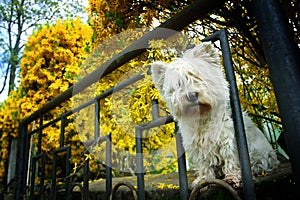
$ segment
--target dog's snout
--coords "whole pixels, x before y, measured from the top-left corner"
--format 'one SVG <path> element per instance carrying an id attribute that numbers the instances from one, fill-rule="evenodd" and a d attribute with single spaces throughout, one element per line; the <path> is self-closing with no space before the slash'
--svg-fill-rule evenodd
<path id="1" fill-rule="evenodd" d="M 190 102 L 194 102 L 198 100 L 198 93 L 196 92 L 190 92 L 192 93 L 188 93 L 186 96 L 187 100 Z"/>

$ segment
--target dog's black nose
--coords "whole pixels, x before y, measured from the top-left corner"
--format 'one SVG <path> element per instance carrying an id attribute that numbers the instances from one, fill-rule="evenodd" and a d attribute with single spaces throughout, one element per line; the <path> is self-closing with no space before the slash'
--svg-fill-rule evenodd
<path id="1" fill-rule="evenodd" d="M 196 92 L 191 92 L 187 94 L 186 97 L 189 102 L 194 102 L 198 100 L 198 93 Z"/>

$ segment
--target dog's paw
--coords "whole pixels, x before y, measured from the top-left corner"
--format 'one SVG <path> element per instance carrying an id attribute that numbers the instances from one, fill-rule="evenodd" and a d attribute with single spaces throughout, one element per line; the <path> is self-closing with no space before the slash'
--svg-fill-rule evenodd
<path id="1" fill-rule="evenodd" d="M 201 177 L 197 177 L 192 183 L 191 186 L 193 189 L 195 187 L 202 182 L 206 181 L 205 180 L 205 179 Z"/>
<path id="2" fill-rule="evenodd" d="M 236 188 L 241 188 L 242 186 L 242 180 L 240 175 L 227 175 L 223 180 L 230 184 L 231 185 Z"/>
<path id="3" fill-rule="evenodd" d="M 206 167 L 208 168 L 203 168 L 200 170 L 196 172 L 196 176 L 197 178 L 193 181 L 191 186 L 194 188 L 197 184 L 204 182 L 207 180 L 215 179 L 216 178 L 215 175 L 214 168 L 212 167 Z"/>

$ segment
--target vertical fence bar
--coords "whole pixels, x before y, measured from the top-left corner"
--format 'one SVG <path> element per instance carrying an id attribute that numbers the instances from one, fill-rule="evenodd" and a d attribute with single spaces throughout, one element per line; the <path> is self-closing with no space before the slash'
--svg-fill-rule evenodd
<path id="1" fill-rule="evenodd" d="M 145 200 L 145 194 L 144 177 L 144 172 L 143 159 L 142 142 L 142 130 L 138 125 L 136 128 L 136 151 L 137 169 L 137 177 L 138 195 L 138 199 L 141 200 Z"/>
<path id="2" fill-rule="evenodd" d="M 34 199 L 35 187 L 35 180 L 36 168 L 36 164 L 37 158 L 33 157 L 35 158 L 32 158 L 32 162 L 31 167 L 32 168 L 31 173 L 32 173 L 31 175 L 31 179 L 30 183 L 31 181 L 30 192 L 30 199 Z"/>
<path id="3" fill-rule="evenodd" d="M 25 182 L 24 184 L 27 189 L 27 186 L 29 182 L 29 170 L 28 170 L 30 163 L 29 164 L 30 159 L 29 157 L 30 153 L 31 137 L 32 136 L 27 133 L 26 132 L 25 145 L 25 149 L 26 149 L 24 153 L 25 154 L 24 158 L 25 156 L 25 168 L 23 173 L 26 173 L 26 179 L 24 180 Z M 26 189 L 24 194 L 25 196 L 26 194 Z"/>
<path id="4" fill-rule="evenodd" d="M 159 112 L 159 108 L 158 99 L 153 99 L 151 100 L 152 106 L 152 116 L 153 120 L 154 120 L 160 117 Z"/>
<path id="5" fill-rule="evenodd" d="M 300 195 L 300 150 L 299 146 L 300 142 L 300 58 L 299 48 L 293 39 L 294 36 L 289 26 L 289 24 L 281 4 L 276 0 L 257 0 L 253 2 L 253 10 L 258 24 L 260 40 L 261 40 L 263 48 L 270 72 L 272 84 L 273 84 L 279 109 L 282 120 L 283 128 L 285 131 L 285 137 L 290 158 L 294 177 L 296 182 L 296 186 L 299 197 Z"/>
<path id="6" fill-rule="evenodd" d="M 99 138 L 100 134 L 99 120 L 100 118 L 100 103 L 98 99 L 95 99 L 95 113 L 94 118 L 95 116 L 94 123 L 94 128 L 95 126 L 94 134 L 95 132 L 94 136 L 94 140 L 95 139 Z"/>
<path id="7" fill-rule="evenodd" d="M 112 189 L 112 147 L 111 138 L 111 134 L 108 134 L 106 140 L 106 199 L 109 200 L 110 198 L 111 193 Z"/>
<path id="8" fill-rule="evenodd" d="M 84 163 L 84 167 L 83 188 L 84 190 L 82 196 L 83 194 L 83 199 L 86 200 L 90 199 L 89 198 L 89 159 L 86 159 Z"/>
<path id="9" fill-rule="evenodd" d="M 230 86 L 230 100 L 235 131 L 235 135 L 237 143 L 238 150 L 243 182 L 243 187 L 244 197 L 246 200 L 250 200 L 255 199 L 255 191 L 254 184 L 252 179 L 252 175 L 249 155 L 246 137 L 243 119 L 238 92 L 235 75 L 233 69 L 233 65 L 226 29 L 221 29 L 223 30 L 218 31 L 204 39 L 203 41 L 213 41 L 220 40 L 221 47 L 223 58 L 226 76 L 226 78 Z"/>
<path id="10" fill-rule="evenodd" d="M 24 128 L 26 128 L 24 138 L 24 153 L 23 151 L 24 158 L 24 162 L 23 171 L 20 173 L 23 173 L 23 178 L 22 182 L 23 186 L 22 193 L 23 191 L 23 196 L 27 195 L 26 194 L 26 190 L 28 181 L 28 175 L 29 171 L 28 170 L 29 158 L 30 144 L 30 140 L 31 136 L 30 135 L 29 136 L 27 131 L 28 125 L 25 125 Z"/>
<path id="11" fill-rule="evenodd" d="M 52 185 L 51 189 L 52 191 L 50 197 L 51 195 L 51 199 L 56 200 L 56 175 L 57 167 L 56 156 L 56 152 L 54 152 L 53 159 L 53 166 L 52 181 Z"/>
<path id="12" fill-rule="evenodd" d="M 42 199 L 42 197 L 44 190 L 45 175 L 45 154 L 42 154 L 42 161 L 41 176 L 41 186 L 39 196 L 40 194 L 40 199 Z"/>
<path id="13" fill-rule="evenodd" d="M 235 75 L 234 73 L 232 59 L 226 31 L 226 29 L 219 30 L 219 35 L 220 39 L 223 58 L 225 68 L 226 78 L 229 83 L 230 87 L 230 98 L 231 102 L 232 114 L 235 130 L 235 134 L 237 142 L 238 149 L 241 168 L 243 183 L 244 198 L 247 200 L 255 199 L 255 195 L 254 182 L 253 184 L 249 155 L 245 131 L 243 119 L 240 103 L 236 81 Z"/>
<path id="14" fill-rule="evenodd" d="M 26 145 L 27 129 L 28 125 L 24 123 L 20 123 L 20 127 L 18 145 L 18 149 L 17 156 L 18 154 L 19 163 L 20 164 L 16 165 L 17 169 L 17 186 L 15 195 L 15 199 L 18 200 L 24 199 L 25 190 L 26 186 L 26 180 L 27 174 L 25 170 L 26 169 L 27 161 L 26 163 L 25 151 L 29 150 L 30 149 L 25 149 Z"/>
<path id="15" fill-rule="evenodd" d="M 60 140 L 60 147 L 61 149 L 64 145 L 64 138 L 65 128 L 66 122 L 66 118 L 63 114 L 61 117 L 61 125 Z"/>
<path id="16" fill-rule="evenodd" d="M 64 148 L 66 148 L 66 154 L 67 152 L 66 159 L 66 174 L 65 183 L 65 187 L 66 193 L 65 191 L 66 197 L 67 198 L 70 194 L 70 169 L 71 171 L 70 166 L 71 153 L 71 149 L 69 146 Z"/>
<path id="17" fill-rule="evenodd" d="M 36 199 L 36 197 L 34 197 L 35 185 L 36 170 L 37 166 L 36 163 L 40 158 L 42 161 L 42 165 L 39 170 L 40 170 L 41 174 L 40 179 L 40 187 L 38 197 L 40 199 L 42 199 L 42 194 L 44 186 L 45 167 L 45 154 L 40 154 L 32 158 L 31 173 L 32 173 L 31 178 L 30 196 L 30 199 Z"/>
<path id="18" fill-rule="evenodd" d="M 41 128 L 43 125 L 43 116 L 40 116 L 39 124 L 38 139 L 38 154 L 41 154 L 42 138 L 42 128 Z"/>
<path id="19" fill-rule="evenodd" d="M 70 166 L 71 148 L 68 146 L 67 146 L 54 151 L 53 160 L 53 166 L 52 183 L 52 191 L 51 198 L 55 200 L 57 196 L 57 186 L 56 182 L 57 164 L 57 160 L 58 154 L 62 152 L 66 152 L 65 169 L 65 177 L 66 175 L 65 182 L 65 197 L 67 198 L 69 194 L 70 188 L 70 176 L 69 178 L 70 172 Z"/>
<path id="20" fill-rule="evenodd" d="M 181 134 L 178 130 L 178 127 L 176 122 L 175 126 L 176 138 L 176 147 L 178 160 L 178 164 L 179 180 L 180 190 L 181 200 L 188 200 L 189 198 L 188 182 L 187 178 L 186 159 L 185 152 L 182 143 L 182 139 Z"/>

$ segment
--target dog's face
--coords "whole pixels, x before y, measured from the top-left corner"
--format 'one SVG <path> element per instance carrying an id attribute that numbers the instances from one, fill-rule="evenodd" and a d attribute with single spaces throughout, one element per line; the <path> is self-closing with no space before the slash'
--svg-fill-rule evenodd
<path id="1" fill-rule="evenodd" d="M 224 81 L 224 78 L 219 65 L 219 58 L 215 51 L 211 52 L 207 52 L 207 49 L 211 50 L 211 47 L 208 48 L 207 45 L 200 45 L 186 52 L 183 56 L 183 58 L 179 58 L 168 64 L 161 62 L 156 62 L 152 64 L 152 78 L 163 99 L 165 100 L 172 115 L 177 119 L 184 117 L 197 118 L 201 117 L 203 118 L 207 116 L 213 108 L 217 106 L 220 102 L 224 102 L 228 92 L 227 85 Z M 213 52 L 216 55 L 212 55 Z"/>

